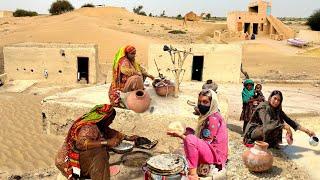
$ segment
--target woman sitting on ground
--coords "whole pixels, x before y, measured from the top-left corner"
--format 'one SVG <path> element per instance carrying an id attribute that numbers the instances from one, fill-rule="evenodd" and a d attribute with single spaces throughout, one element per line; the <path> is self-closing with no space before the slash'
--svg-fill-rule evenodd
<path id="1" fill-rule="evenodd" d="M 120 92 L 124 93 L 145 88 L 143 82 L 146 77 L 148 77 L 153 80 L 155 79 L 152 75 L 148 74 L 146 70 L 135 60 L 136 52 L 135 47 L 129 45 L 119 49 L 114 59 L 113 66 L 113 79 L 111 85 L 109 89 L 109 99 L 111 104 L 116 107 L 125 107 L 123 102 L 121 102 L 120 96 Z"/>
<path id="2" fill-rule="evenodd" d="M 244 141 L 247 145 L 255 142 L 253 141 L 263 141 L 269 143 L 269 147 L 271 147 L 279 149 L 281 147 L 279 145 L 282 141 L 282 131 L 284 128 L 287 132 L 287 137 L 292 140 L 292 133 L 290 129 L 290 125 L 295 131 L 299 130 L 304 132 L 310 136 L 310 137 L 315 135 L 315 133 L 303 127 L 296 122 L 289 118 L 282 110 L 282 105 L 283 97 L 281 91 L 275 90 L 270 94 L 268 101 L 263 102 L 259 104 L 250 121 L 248 124 L 245 132 Z"/>
<path id="3" fill-rule="evenodd" d="M 184 143 L 184 149 L 188 163 L 189 171 L 189 180 L 198 179 L 197 169 L 200 164 L 214 164 L 220 171 L 225 165 L 227 160 L 228 154 L 228 140 L 227 127 L 225 122 L 223 118 L 218 111 L 217 100 L 217 96 L 214 96 L 215 92 L 211 90 L 202 90 L 199 95 L 198 100 L 198 107 L 201 114 L 199 118 L 198 123 L 197 130 L 195 135 L 191 133 L 187 132 L 183 134 L 176 132 L 168 131 L 168 135 L 181 138 Z"/>
<path id="4" fill-rule="evenodd" d="M 75 121 L 69 130 L 68 134 L 62 147 L 59 151 L 56 160 L 56 166 L 62 173 L 65 176 L 69 179 L 76 179 L 80 177 L 89 178 L 96 180 L 103 180 L 110 179 L 109 162 L 109 155 L 107 150 L 120 144 L 122 140 L 135 141 L 139 136 L 128 136 L 110 128 L 109 126 L 113 121 L 116 115 L 115 109 L 110 105 L 104 104 L 106 105 L 98 105 L 92 109 L 89 113 L 87 113 Z"/>

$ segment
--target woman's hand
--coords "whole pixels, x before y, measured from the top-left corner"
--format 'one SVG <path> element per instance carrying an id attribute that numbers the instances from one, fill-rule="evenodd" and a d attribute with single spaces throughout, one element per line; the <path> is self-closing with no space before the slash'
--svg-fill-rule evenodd
<path id="1" fill-rule="evenodd" d="M 124 139 L 128 141 L 136 141 L 138 137 L 139 138 L 140 137 L 136 135 L 128 136 L 126 134 Z"/>
<path id="2" fill-rule="evenodd" d="M 311 137 L 314 136 L 316 136 L 314 131 L 309 130 L 308 129 L 306 133 Z"/>
<path id="3" fill-rule="evenodd" d="M 107 142 L 107 146 L 111 148 L 118 146 L 122 141 L 123 140 L 115 137 L 114 138 L 108 139 Z"/>
<path id="4" fill-rule="evenodd" d="M 149 74 L 149 78 L 152 80 L 156 79 L 155 78 L 154 76 L 150 75 Z"/>
<path id="5" fill-rule="evenodd" d="M 292 133 L 289 125 L 288 124 L 284 124 L 283 129 L 284 129 L 288 132 L 289 131 Z"/>
<path id="6" fill-rule="evenodd" d="M 309 135 L 310 137 L 315 136 L 315 132 L 312 131 L 308 129 L 303 127 L 300 125 L 298 128 L 298 130 L 302 131 Z"/>
<path id="7" fill-rule="evenodd" d="M 186 138 L 184 137 L 186 136 L 182 133 L 173 131 L 168 131 L 167 134 L 168 135 L 172 137 L 178 137 L 182 139 Z"/>

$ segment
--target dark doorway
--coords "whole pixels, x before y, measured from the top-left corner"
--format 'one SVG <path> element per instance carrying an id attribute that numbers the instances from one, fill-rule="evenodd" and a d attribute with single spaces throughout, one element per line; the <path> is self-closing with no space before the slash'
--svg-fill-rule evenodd
<path id="1" fill-rule="evenodd" d="M 253 34 L 258 34 L 258 23 L 253 23 Z"/>
<path id="2" fill-rule="evenodd" d="M 244 33 L 247 33 L 247 31 L 250 35 L 250 23 L 245 23 L 244 26 Z"/>
<path id="3" fill-rule="evenodd" d="M 203 65 L 204 61 L 204 57 L 202 56 L 193 56 L 192 71 L 192 80 L 202 81 Z"/>
<path id="4" fill-rule="evenodd" d="M 78 81 L 82 80 L 86 80 L 87 83 L 89 83 L 89 58 L 87 57 L 79 57 L 77 58 L 78 66 L 77 79 Z"/>
<path id="5" fill-rule="evenodd" d="M 249 12 L 259 13 L 258 12 L 259 8 L 257 7 L 259 6 L 252 6 L 254 7 L 249 7 Z"/>

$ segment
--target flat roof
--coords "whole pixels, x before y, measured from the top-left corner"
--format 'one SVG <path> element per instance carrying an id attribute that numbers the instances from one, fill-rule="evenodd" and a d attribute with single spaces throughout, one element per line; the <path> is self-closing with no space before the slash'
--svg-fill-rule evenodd
<path id="1" fill-rule="evenodd" d="M 24 43 L 20 43 L 8 45 L 4 46 L 7 47 L 29 47 L 46 48 L 97 48 L 97 44 L 91 43 L 48 43 L 30 42 L 22 42 Z"/>

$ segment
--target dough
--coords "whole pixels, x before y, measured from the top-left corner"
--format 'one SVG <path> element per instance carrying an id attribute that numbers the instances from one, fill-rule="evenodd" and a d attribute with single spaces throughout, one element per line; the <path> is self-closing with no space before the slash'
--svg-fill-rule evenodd
<path id="1" fill-rule="evenodd" d="M 179 133 L 184 133 L 186 128 L 186 127 L 185 123 L 184 123 L 180 121 L 173 121 L 175 122 L 171 122 L 168 126 L 168 131 L 178 132 Z"/>

